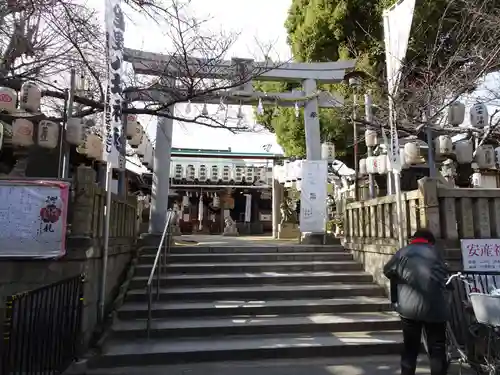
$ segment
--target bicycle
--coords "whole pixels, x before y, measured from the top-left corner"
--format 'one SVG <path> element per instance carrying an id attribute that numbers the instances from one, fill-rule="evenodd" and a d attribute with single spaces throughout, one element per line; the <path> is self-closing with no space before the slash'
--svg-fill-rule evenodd
<path id="1" fill-rule="evenodd" d="M 500 297 L 494 296 L 484 293 L 472 284 L 471 278 L 459 272 L 450 276 L 446 282 L 447 289 L 451 287 L 453 280 L 461 281 L 454 286 L 452 295 L 459 298 L 458 302 L 451 299 L 450 304 L 452 306 L 451 317 L 446 326 L 446 357 L 448 366 L 456 360 L 459 365 L 460 375 L 464 364 L 468 365 L 478 374 L 496 375 L 500 373 Z M 427 343 L 424 330 L 423 335 L 424 350 L 428 353 Z M 487 275 L 494 275 L 491 273 L 476 273 L 476 276 Z M 466 292 L 469 286 L 470 291 Z"/>

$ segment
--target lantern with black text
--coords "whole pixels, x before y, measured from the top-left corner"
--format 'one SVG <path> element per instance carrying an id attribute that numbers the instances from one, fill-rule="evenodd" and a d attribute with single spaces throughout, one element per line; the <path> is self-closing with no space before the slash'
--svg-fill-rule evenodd
<path id="1" fill-rule="evenodd" d="M 85 140 L 85 129 L 83 121 L 81 118 L 76 118 L 70 117 L 72 118 L 68 118 L 67 125 L 66 136 L 66 140 L 69 144 L 78 146 L 82 144 Z"/>
<path id="2" fill-rule="evenodd" d="M 17 95 L 16 91 L 12 89 L 4 87 L 0 87 L 0 112 L 3 112 L 12 113 L 16 111 L 16 107 Z"/>
<path id="3" fill-rule="evenodd" d="M 485 104 L 481 103 L 475 103 L 470 110 L 470 121 L 473 127 L 482 129 L 483 128 L 489 124 L 488 111 L 487 107 Z"/>
<path id="4" fill-rule="evenodd" d="M 56 148 L 58 144 L 59 132 L 59 124 L 51 121 L 45 120 L 39 121 L 38 130 L 38 135 L 37 140 L 40 147 L 52 149 Z"/>
<path id="5" fill-rule="evenodd" d="M 28 147 L 34 145 L 33 135 L 34 137 L 34 125 L 31 121 L 22 118 L 18 118 L 13 122 L 12 127 L 12 145 L 17 146 Z"/>
<path id="6" fill-rule="evenodd" d="M 472 174 L 471 179 L 471 183 L 472 187 L 476 188 L 480 188 L 482 185 L 482 178 L 481 173 L 477 172 L 476 172 Z"/>
<path id="7" fill-rule="evenodd" d="M 36 112 L 40 111 L 41 97 L 41 90 L 38 85 L 32 82 L 26 82 L 21 86 L 20 99 L 20 108 L 24 110 L 32 112 Z"/>
<path id="8" fill-rule="evenodd" d="M 335 146 L 333 143 L 327 142 L 321 144 L 321 156 L 322 160 L 326 160 L 330 162 L 334 160 L 335 160 Z"/>

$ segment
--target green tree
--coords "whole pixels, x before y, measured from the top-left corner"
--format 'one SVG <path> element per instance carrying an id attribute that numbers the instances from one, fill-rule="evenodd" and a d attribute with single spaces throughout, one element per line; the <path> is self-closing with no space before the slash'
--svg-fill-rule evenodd
<path id="1" fill-rule="evenodd" d="M 425 107 L 442 108 L 444 101 L 474 88 L 485 73 L 498 70 L 497 57 L 500 51 L 497 41 L 500 37 L 500 29 L 495 18 L 499 16 L 500 0 L 417 0 L 407 55 L 403 68 L 403 81 L 399 91 L 397 107 L 398 113 L 406 115 L 408 124 L 420 117 Z M 295 60 L 304 62 L 327 61 L 353 58 L 357 59 L 357 69 L 366 72 L 370 78 L 366 83 L 372 90 L 374 102 L 385 108 L 386 87 L 385 78 L 385 53 L 383 35 L 383 10 L 395 3 L 395 0 L 292 0 L 285 26 L 288 34 L 288 42 L 291 47 Z M 292 109 L 281 109 L 272 116 L 269 110 L 258 120 L 276 133 L 278 141 L 288 155 L 301 156 L 305 153 L 303 123 L 302 116 L 296 120 Z M 349 147 L 353 144 L 352 127 L 347 119 L 351 110 L 348 105 L 342 110 L 320 110 L 322 138 L 334 140 L 339 154 L 343 155 L 348 164 L 352 164 Z M 351 103 L 352 93 L 345 84 L 322 86 L 322 90 L 338 90 L 345 96 L 347 105 Z M 260 87 L 269 91 L 283 91 L 287 88 L 285 84 L 267 84 Z M 381 110 L 380 119 L 384 116 Z"/>

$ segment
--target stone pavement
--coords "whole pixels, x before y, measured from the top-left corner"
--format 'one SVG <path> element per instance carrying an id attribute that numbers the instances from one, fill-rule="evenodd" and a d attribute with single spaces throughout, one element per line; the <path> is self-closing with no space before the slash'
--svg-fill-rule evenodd
<path id="1" fill-rule="evenodd" d="M 230 246 L 234 247 L 241 246 L 267 246 L 292 245 L 298 243 L 297 239 L 274 239 L 270 236 L 250 236 L 228 237 L 220 235 L 200 235 L 184 235 L 175 237 L 176 240 L 180 240 L 191 246 L 196 243 L 200 246 Z"/>
<path id="2" fill-rule="evenodd" d="M 375 356 L 373 357 L 359 357 L 324 359 L 317 359 L 311 358 L 300 360 L 273 360 L 233 362 L 222 362 L 178 365 L 164 366 L 155 366 L 135 368 L 125 368 L 103 369 L 88 371 L 87 375 L 209 375 L 396 375 L 400 375 L 399 356 Z M 417 375 L 430 375 L 427 359 L 422 356 L 417 369 Z M 447 375 L 459 375 L 458 365 L 452 365 Z M 469 369 L 463 368 L 462 375 L 473 375 Z"/>

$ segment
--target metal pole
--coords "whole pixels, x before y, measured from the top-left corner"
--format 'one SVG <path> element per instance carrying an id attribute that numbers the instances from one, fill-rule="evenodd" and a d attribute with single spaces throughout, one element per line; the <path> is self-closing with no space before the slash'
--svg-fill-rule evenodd
<path id="1" fill-rule="evenodd" d="M 402 205 L 401 178 L 400 174 L 401 172 L 401 164 L 400 161 L 392 166 L 393 170 L 394 190 L 395 188 L 396 208 L 397 221 L 398 233 L 398 240 L 400 248 L 405 246 L 404 239 L 404 228 L 402 224 L 405 218 L 403 218 Z M 391 97 L 389 97 L 389 119 L 391 131 L 391 148 L 390 152 L 394 154 L 391 155 L 391 160 L 395 159 L 399 161 L 399 147 L 398 136 L 396 126 L 394 122 L 394 105 L 393 101 Z"/>
<path id="2" fill-rule="evenodd" d="M 428 122 L 430 110 L 427 108 L 423 116 L 424 121 L 426 130 L 426 140 L 428 147 L 428 159 L 429 173 L 429 177 L 434 178 L 437 176 L 437 172 L 434 158 L 434 154 L 433 133 L 429 122 Z"/>
<path id="3" fill-rule="evenodd" d="M 128 106 L 128 103 L 125 99 L 123 102 L 122 122 L 123 128 L 123 132 L 121 140 L 121 153 L 120 157 L 123 161 L 123 169 L 120 169 L 118 176 L 118 194 L 123 197 L 127 197 L 127 190 L 126 167 L 126 150 L 127 140 L 126 136 L 127 122 L 127 115 L 125 112 Z"/>
<path id="4" fill-rule="evenodd" d="M 65 118 L 64 125 L 61 137 L 61 145 L 62 161 L 62 165 L 61 172 L 62 178 L 69 178 L 69 163 L 70 151 L 65 139 L 67 128 L 67 122 L 69 118 L 73 116 L 73 110 L 74 98 L 76 90 L 76 71 L 73 67 L 70 71 L 70 87 L 69 91 L 67 109 Z"/>
<path id="5" fill-rule="evenodd" d="M 358 158 L 358 136 L 357 121 L 356 123 L 357 117 L 356 113 L 357 101 L 357 96 L 356 92 L 353 96 L 353 130 L 354 146 L 353 144 L 354 150 L 354 163 L 355 177 L 354 175 L 355 181 L 354 187 L 355 191 L 355 200 L 357 201 L 359 200 L 358 183 L 358 175 L 359 171 Z"/>
<path id="6" fill-rule="evenodd" d="M 365 118 L 368 123 L 372 123 L 373 121 L 372 104 L 372 100 L 371 93 L 369 90 L 365 95 Z M 369 174 L 369 195 L 370 199 L 375 198 L 375 189 L 374 178 L 373 174 Z M 367 153 L 368 157 L 369 157 L 373 155 L 373 149 L 371 146 L 367 146 Z"/>
<path id="7" fill-rule="evenodd" d="M 108 265 L 109 243 L 110 226 L 111 204 L 111 191 L 112 169 L 111 163 L 107 162 L 106 165 L 106 204 L 104 214 L 105 218 L 104 227 L 104 239 L 102 259 L 102 273 L 100 289 L 100 298 L 99 305 L 100 317 L 102 323 L 105 317 L 105 305 L 106 291 L 107 271 Z"/>

